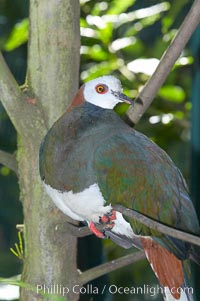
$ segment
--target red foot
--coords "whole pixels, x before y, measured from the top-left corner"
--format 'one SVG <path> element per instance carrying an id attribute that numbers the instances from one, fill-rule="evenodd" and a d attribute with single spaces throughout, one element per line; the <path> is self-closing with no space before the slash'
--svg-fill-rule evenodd
<path id="1" fill-rule="evenodd" d="M 116 219 L 116 211 L 114 210 L 112 210 L 111 213 L 105 214 L 101 217 L 100 218 L 99 222 L 102 223 L 109 223 L 114 220 Z"/>
<path id="2" fill-rule="evenodd" d="M 105 229 L 112 229 L 114 226 L 114 222 L 112 221 L 116 220 L 116 211 L 114 210 L 113 209 L 110 213 L 106 214 L 99 218 L 99 223 L 103 224 L 104 225 L 105 223 Z M 101 238 L 105 238 L 105 236 L 103 230 L 101 232 L 100 230 L 96 228 L 95 224 L 92 222 L 90 222 L 89 225 L 90 231 L 96 235 L 97 237 Z"/>
<path id="3" fill-rule="evenodd" d="M 100 217 L 99 222 L 102 223 L 107 223 L 111 220 L 110 219 L 107 215 L 102 215 L 104 216 Z"/>
<path id="4" fill-rule="evenodd" d="M 112 222 L 108 223 L 105 227 L 105 229 L 107 229 L 111 230 L 114 226 L 115 225 L 114 222 Z"/>
<path id="5" fill-rule="evenodd" d="M 97 237 L 101 238 L 104 238 L 105 237 L 103 233 L 99 230 L 98 230 L 93 222 L 90 222 L 89 227 L 89 228 L 93 234 L 94 233 Z"/>
<path id="6" fill-rule="evenodd" d="M 117 211 L 113 210 L 111 211 L 111 215 L 109 215 L 110 221 L 115 220 L 116 220 L 116 212 Z"/>

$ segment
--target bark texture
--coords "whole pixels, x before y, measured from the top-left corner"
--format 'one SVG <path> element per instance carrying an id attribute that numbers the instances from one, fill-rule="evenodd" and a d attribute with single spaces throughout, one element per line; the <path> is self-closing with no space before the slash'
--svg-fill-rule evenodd
<path id="1" fill-rule="evenodd" d="M 42 188 L 38 170 L 38 157 L 39 145 L 47 130 L 52 124 L 66 109 L 74 94 L 78 87 L 79 73 L 79 50 L 80 46 L 79 21 L 79 0 L 30 0 L 30 34 L 28 58 L 27 87 L 22 98 L 31 114 L 27 115 L 26 122 L 22 124 L 22 130 L 19 134 L 17 160 L 18 158 L 20 188 L 24 211 L 25 235 L 25 259 L 22 280 L 34 286 L 41 285 L 51 286 L 55 285 L 72 287 L 77 275 L 76 266 L 76 238 L 68 234 L 64 235 L 56 230 L 56 225 L 67 219 L 60 211 L 56 209 L 51 200 L 47 196 Z M 40 297 L 36 293 L 26 289 L 21 289 L 21 301 L 43 300 L 44 297 Z M 76 300 L 78 296 L 68 294 L 67 300 Z M 37 111 L 38 114 L 31 116 L 32 111 Z"/>

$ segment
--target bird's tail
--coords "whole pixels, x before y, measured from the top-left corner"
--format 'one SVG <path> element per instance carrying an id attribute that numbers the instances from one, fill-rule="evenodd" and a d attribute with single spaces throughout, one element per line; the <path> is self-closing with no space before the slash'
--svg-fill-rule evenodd
<path id="1" fill-rule="evenodd" d="M 165 301 L 194 301 L 193 296 L 193 288 L 185 285 L 181 286 L 183 287 L 178 288 L 179 296 L 177 296 L 174 294 L 175 290 L 174 291 L 169 289 L 168 287 L 164 287 L 163 290 L 163 297 Z"/>
<path id="2" fill-rule="evenodd" d="M 160 284 L 163 289 L 163 296 L 165 301 L 193 301 L 193 288 L 188 286 L 187 287 L 187 282 L 186 277 L 185 268 L 182 261 L 178 259 L 175 255 L 171 253 L 156 242 L 151 239 L 144 238 L 141 239 L 146 256 Z"/>
<path id="3" fill-rule="evenodd" d="M 200 247 L 198 247 L 193 245 L 192 248 L 190 256 L 190 260 L 191 258 L 196 264 L 200 265 Z"/>

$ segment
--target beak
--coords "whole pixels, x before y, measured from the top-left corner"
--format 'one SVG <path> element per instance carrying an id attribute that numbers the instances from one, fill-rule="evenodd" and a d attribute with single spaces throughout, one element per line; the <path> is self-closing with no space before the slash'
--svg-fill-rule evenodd
<path id="1" fill-rule="evenodd" d="M 133 100 L 132 100 L 124 94 L 120 92 L 118 92 L 111 90 L 111 92 L 115 97 L 121 101 L 131 105 L 135 104 L 133 102 Z"/>

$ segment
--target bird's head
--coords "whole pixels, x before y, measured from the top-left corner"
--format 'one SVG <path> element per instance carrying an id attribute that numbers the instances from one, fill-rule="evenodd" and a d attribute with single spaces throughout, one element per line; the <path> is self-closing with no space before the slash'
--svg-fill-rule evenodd
<path id="1" fill-rule="evenodd" d="M 112 109 L 119 103 L 123 103 L 123 102 L 127 103 L 131 105 L 133 104 L 133 101 L 124 94 L 122 93 L 123 89 L 122 90 L 121 82 L 116 78 L 112 76 L 104 76 L 97 78 L 86 83 L 80 88 L 73 101 L 69 109 L 70 110 L 75 106 L 80 105 L 85 102 L 87 102 L 99 107 L 106 109 Z"/>

